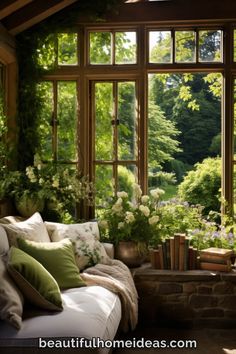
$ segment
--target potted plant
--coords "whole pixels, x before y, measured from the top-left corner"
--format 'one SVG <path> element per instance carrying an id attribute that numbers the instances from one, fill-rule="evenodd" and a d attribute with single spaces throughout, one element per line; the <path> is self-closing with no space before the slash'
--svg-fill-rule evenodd
<path id="1" fill-rule="evenodd" d="M 26 167 L 25 171 L 12 171 L 6 170 L 4 176 L 0 182 L 0 193 L 2 197 L 12 198 L 20 215 L 27 217 L 31 215 L 36 211 L 41 211 L 47 209 L 55 209 L 61 219 L 68 217 L 72 217 L 75 204 L 85 198 L 89 204 L 93 203 L 93 184 L 88 181 L 85 177 L 79 177 L 74 168 L 66 168 L 53 163 L 52 162 L 43 164 L 38 155 L 35 155 L 34 164 Z"/>
<path id="2" fill-rule="evenodd" d="M 133 194 L 131 199 L 125 191 L 118 192 L 107 204 L 106 209 L 99 222 L 101 232 L 109 242 L 115 243 L 115 256 L 131 267 L 140 265 L 147 255 L 147 247 L 150 239 L 154 237 L 158 238 L 159 232 L 159 225 L 158 204 L 164 191 L 160 189 L 151 190 L 149 195 L 143 195 L 140 186 L 134 183 L 133 190 Z"/>

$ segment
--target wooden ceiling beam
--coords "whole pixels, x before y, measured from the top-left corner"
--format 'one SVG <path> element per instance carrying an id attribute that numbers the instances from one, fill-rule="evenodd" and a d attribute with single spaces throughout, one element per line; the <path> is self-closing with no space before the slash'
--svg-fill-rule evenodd
<path id="1" fill-rule="evenodd" d="M 66 7 L 74 3 L 79 0 L 43 0 L 39 1 L 33 1 L 28 5 L 21 9 L 20 9 L 9 16 L 2 21 L 7 30 L 13 35 L 15 35 L 29 28 Z"/>
<path id="2" fill-rule="evenodd" d="M 32 2 L 34 0 L 1 0 L 0 7 L 0 20 L 10 15 L 16 11 Z"/>

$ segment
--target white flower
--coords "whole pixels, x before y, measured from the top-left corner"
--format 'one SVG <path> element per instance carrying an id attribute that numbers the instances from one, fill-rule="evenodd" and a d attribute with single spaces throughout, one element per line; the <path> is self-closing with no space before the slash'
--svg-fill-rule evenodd
<path id="1" fill-rule="evenodd" d="M 133 203 L 129 201 L 128 200 L 128 204 L 131 209 L 136 210 L 137 208 L 137 206 Z"/>
<path id="2" fill-rule="evenodd" d="M 159 216 L 155 215 L 157 216 L 153 215 L 155 216 L 150 217 L 149 220 L 148 219 L 150 225 L 156 224 L 159 220 Z"/>
<path id="3" fill-rule="evenodd" d="M 127 210 L 125 220 L 128 224 L 134 222 L 135 220 L 134 214 L 132 212 L 128 212 Z"/>
<path id="4" fill-rule="evenodd" d="M 44 182 L 43 178 L 40 178 L 39 180 L 39 184 L 42 185 Z"/>
<path id="5" fill-rule="evenodd" d="M 42 166 L 41 164 L 38 164 L 37 167 L 38 170 L 41 170 Z"/>
<path id="6" fill-rule="evenodd" d="M 114 204 L 112 207 L 112 211 L 115 213 L 118 213 L 119 214 L 123 209 L 122 205 L 118 204 Z"/>
<path id="7" fill-rule="evenodd" d="M 32 167 L 31 166 L 27 166 L 29 167 L 26 167 L 26 174 L 30 181 L 30 182 L 34 183 L 37 182 L 37 179 L 35 175 Z"/>
<path id="8" fill-rule="evenodd" d="M 144 205 L 145 204 L 149 201 L 149 196 L 147 195 L 145 195 L 141 197 L 141 201 Z"/>
<path id="9" fill-rule="evenodd" d="M 123 201 L 121 197 L 119 197 L 116 202 L 115 204 L 118 205 L 122 205 Z"/>
<path id="10" fill-rule="evenodd" d="M 128 196 L 128 194 L 124 191 L 120 191 L 122 192 L 117 192 L 117 197 L 120 198 L 127 198 Z"/>
<path id="11" fill-rule="evenodd" d="M 150 214 L 150 210 L 147 206 L 141 205 L 140 204 L 139 209 L 147 218 Z"/>
<path id="12" fill-rule="evenodd" d="M 54 179 L 52 183 L 52 185 L 54 188 L 58 188 L 59 186 L 59 180 L 58 179 Z"/>
<path id="13" fill-rule="evenodd" d="M 99 222 L 99 226 L 103 229 L 107 229 L 108 227 L 108 222 L 105 220 L 100 220 Z"/>
<path id="14" fill-rule="evenodd" d="M 134 194 L 136 198 L 140 198 L 142 194 L 142 191 L 140 185 L 139 185 L 135 183 L 133 186 L 133 188 Z"/>
<path id="15" fill-rule="evenodd" d="M 150 191 L 151 196 L 155 199 L 159 199 L 160 195 L 164 194 L 165 192 L 165 191 L 159 188 L 157 188 L 155 189 Z"/>
<path id="16" fill-rule="evenodd" d="M 120 229 L 124 228 L 125 224 L 124 222 L 119 222 L 118 225 L 118 229 Z"/>

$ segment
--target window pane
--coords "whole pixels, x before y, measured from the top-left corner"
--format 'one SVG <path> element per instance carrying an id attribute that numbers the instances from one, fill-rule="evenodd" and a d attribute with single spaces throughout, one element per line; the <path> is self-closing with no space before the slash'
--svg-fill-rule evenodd
<path id="1" fill-rule="evenodd" d="M 222 61 L 221 52 L 221 46 L 222 48 L 221 41 L 221 30 L 215 31 L 203 30 L 205 31 L 199 31 L 199 61 L 206 62 L 218 62 Z"/>
<path id="2" fill-rule="evenodd" d="M 178 62 L 195 62 L 196 60 L 195 52 L 196 50 L 196 45 L 195 32 L 193 31 L 176 31 L 175 34 L 175 61 Z"/>
<path id="3" fill-rule="evenodd" d="M 234 80 L 234 159 L 236 162 L 236 80 Z"/>
<path id="4" fill-rule="evenodd" d="M 148 124 L 148 184 L 150 189 L 157 187 L 165 190 L 164 198 L 167 200 L 174 197 L 180 197 L 192 204 L 200 204 L 205 207 L 203 212 L 207 213 L 211 210 L 220 210 L 219 194 L 220 182 L 221 148 L 221 107 L 222 75 L 218 73 L 180 73 L 173 73 L 169 74 L 149 74 Z M 194 173 L 198 168 L 198 174 Z"/>
<path id="5" fill-rule="evenodd" d="M 90 35 L 90 54 L 89 52 L 90 60 L 90 64 L 102 65 L 106 64 L 110 64 L 112 63 L 111 56 L 111 33 L 109 32 L 91 32 Z"/>
<path id="6" fill-rule="evenodd" d="M 137 49 L 136 36 L 136 32 L 116 32 L 115 35 L 115 63 L 118 64 L 135 64 L 137 61 Z"/>
<path id="7" fill-rule="evenodd" d="M 68 161 L 76 161 L 77 133 L 76 125 L 77 119 L 77 97 L 76 82 L 60 81 L 62 82 L 58 82 L 58 108 L 57 106 L 58 114 L 58 124 L 57 128 L 58 132 L 58 159 Z"/>
<path id="8" fill-rule="evenodd" d="M 107 160 L 111 161 L 113 158 L 113 127 L 112 123 L 113 117 L 113 84 L 108 82 L 104 83 L 96 83 L 95 88 L 95 160 Z"/>
<path id="9" fill-rule="evenodd" d="M 118 160 L 134 160 L 136 156 L 136 110 L 135 103 L 136 99 L 135 90 L 135 82 L 119 82 L 118 85 L 118 138 Z"/>
<path id="10" fill-rule="evenodd" d="M 52 159 L 52 123 L 53 101 L 53 87 L 52 82 L 42 82 L 37 86 L 37 90 L 39 90 L 40 94 L 43 98 L 40 114 L 40 123 L 38 129 L 39 138 L 40 144 L 40 152 L 42 159 L 47 161 Z"/>
<path id="11" fill-rule="evenodd" d="M 234 31 L 234 62 L 236 62 L 236 28 Z"/>
<path id="12" fill-rule="evenodd" d="M 58 64 L 61 65 L 75 65 L 78 63 L 77 54 L 77 42 L 78 38 L 76 33 L 62 33 L 58 34 Z"/>
<path id="13" fill-rule="evenodd" d="M 38 65 L 42 68 L 46 70 L 51 69 L 56 62 L 55 38 L 55 34 L 49 34 L 44 40 L 44 41 L 41 47 L 37 49 L 37 59 Z"/>
<path id="14" fill-rule="evenodd" d="M 149 34 L 149 62 L 154 63 L 168 63 L 172 62 L 172 49 L 171 45 L 172 43 L 171 32 L 169 31 L 150 31 Z"/>
<path id="15" fill-rule="evenodd" d="M 129 195 L 129 197 L 132 197 L 133 189 L 133 184 L 136 183 L 137 183 L 137 167 L 134 165 L 122 166 L 124 165 L 119 165 L 118 168 L 118 191 L 126 191 Z"/>
<path id="16" fill-rule="evenodd" d="M 113 194 L 113 167 L 110 165 L 96 165 L 95 174 L 95 183 L 96 197 L 95 195 L 96 213 L 98 217 L 99 215 L 99 209 L 101 214 L 102 210 L 105 206 L 106 202 Z"/>

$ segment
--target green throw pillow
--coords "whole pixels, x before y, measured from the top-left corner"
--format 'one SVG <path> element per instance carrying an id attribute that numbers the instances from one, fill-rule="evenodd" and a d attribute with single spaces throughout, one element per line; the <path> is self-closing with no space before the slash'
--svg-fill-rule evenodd
<path id="1" fill-rule="evenodd" d="M 9 252 L 9 257 L 7 267 L 8 271 L 22 292 L 29 301 L 35 305 L 45 309 L 59 311 L 63 309 L 61 296 L 59 287 L 56 281 L 52 276 L 39 262 L 29 255 L 16 247 L 12 246 Z"/>
<path id="2" fill-rule="evenodd" d="M 79 270 L 76 264 L 75 259 L 74 251 L 72 242 L 68 239 L 63 240 L 59 242 L 37 242 L 26 240 L 22 238 L 18 238 L 17 242 L 20 249 L 27 253 L 39 261 L 51 274 L 56 280 L 60 288 L 63 289 L 79 287 L 86 285 L 82 279 L 81 279 Z"/>

